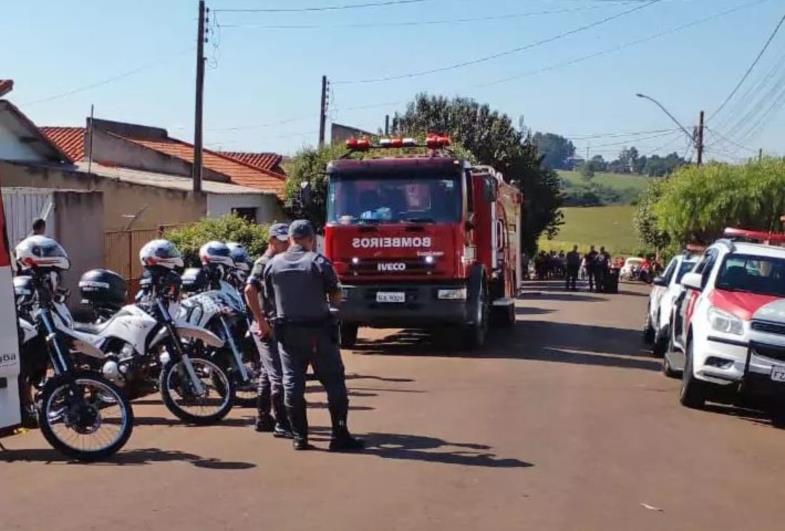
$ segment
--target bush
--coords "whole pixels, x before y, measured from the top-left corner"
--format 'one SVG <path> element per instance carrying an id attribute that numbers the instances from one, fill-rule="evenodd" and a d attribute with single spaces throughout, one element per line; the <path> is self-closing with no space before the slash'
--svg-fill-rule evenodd
<path id="1" fill-rule="evenodd" d="M 182 253 L 187 267 L 194 267 L 199 265 L 198 251 L 203 244 L 211 240 L 217 240 L 227 242 L 234 241 L 244 245 L 251 257 L 258 257 L 266 250 L 268 239 L 268 227 L 250 222 L 235 215 L 226 215 L 219 218 L 206 218 L 190 225 L 167 231 L 164 236 L 175 244 Z"/>

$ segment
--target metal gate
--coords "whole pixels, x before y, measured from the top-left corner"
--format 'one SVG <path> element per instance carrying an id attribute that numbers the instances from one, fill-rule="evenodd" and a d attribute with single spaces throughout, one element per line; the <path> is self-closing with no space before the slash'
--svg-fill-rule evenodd
<path id="1" fill-rule="evenodd" d="M 143 272 L 139 257 L 139 251 L 144 244 L 151 240 L 162 237 L 165 230 L 176 227 L 176 226 L 162 226 L 157 229 L 136 229 L 105 232 L 104 245 L 104 263 L 105 267 L 119 274 L 129 282 L 129 296 L 133 297 L 139 289 L 139 280 Z"/>

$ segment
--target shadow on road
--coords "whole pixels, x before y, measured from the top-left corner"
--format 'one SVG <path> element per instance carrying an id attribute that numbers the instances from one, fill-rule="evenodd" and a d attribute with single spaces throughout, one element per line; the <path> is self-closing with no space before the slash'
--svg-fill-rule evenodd
<path id="1" fill-rule="evenodd" d="M 252 422 L 247 418 L 225 418 L 216 424 L 203 426 L 188 424 L 181 420 L 173 417 L 134 416 L 134 425 L 153 426 L 161 426 L 180 427 L 197 430 L 210 428 L 211 426 L 232 427 L 237 427 L 246 428 L 250 426 Z M 249 412 L 253 412 L 253 409 L 248 409 Z"/>
<path id="2" fill-rule="evenodd" d="M 543 315 L 553 313 L 557 310 L 543 308 L 533 307 L 525 307 L 517 306 L 515 310 L 516 315 Z"/>
<path id="3" fill-rule="evenodd" d="M 443 337 L 420 330 L 404 330 L 377 340 L 366 340 L 356 346 L 355 351 L 360 354 L 386 356 L 433 356 L 530 360 L 651 370 L 656 371 L 660 369 L 661 362 L 652 358 L 642 346 L 638 330 L 620 328 L 534 320 L 520 321 L 511 329 L 492 336 L 489 343 L 480 351 L 466 351 L 452 338 L 453 345 L 445 344 Z"/>
<path id="4" fill-rule="evenodd" d="M 156 448 L 148 448 L 144 449 L 126 450 L 120 452 L 106 461 L 91 463 L 83 463 L 67 457 L 52 449 L 31 449 L 11 450 L 7 449 L 0 451 L 0 459 L 7 462 L 43 462 L 48 463 L 59 462 L 77 465 L 90 466 L 112 466 L 145 465 L 163 462 L 186 462 L 196 467 L 218 470 L 243 470 L 257 467 L 253 463 L 229 461 L 224 461 L 214 458 L 208 458 L 190 453 L 173 450 L 164 450 Z"/>
<path id="5" fill-rule="evenodd" d="M 457 443 L 430 436 L 372 432 L 361 435 L 366 443 L 366 449 L 356 455 L 370 455 L 386 459 L 407 460 L 440 463 L 453 465 L 492 468 L 526 468 L 535 466 L 531 463 L 514 458 L 505 458 L 497 456 L 489 445 L 470 443 Z M 311 430 L 325 438 L 330 430 L 316 427 Z"/>
<path id="6" fill-rule="evenodd" d="M 608 298 L 577 292 L 572 292 L 564 290 L 555 290 L 551 291 L 542 291 L 524 292 L 518 296 L 518 300 L 540 300 L 566 302 L 606 302 Z"/>

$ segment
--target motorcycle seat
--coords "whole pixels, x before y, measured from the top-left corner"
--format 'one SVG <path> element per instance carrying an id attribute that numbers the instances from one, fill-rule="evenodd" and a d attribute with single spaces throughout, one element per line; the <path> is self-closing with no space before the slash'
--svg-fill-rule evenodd
<path id="1" fill-rule="evenodd" d="M 73 327 L 76 331 L 94 335 L 99 335 L 106 326 L 109 321 L 101 323 L 74 323 Z"/>

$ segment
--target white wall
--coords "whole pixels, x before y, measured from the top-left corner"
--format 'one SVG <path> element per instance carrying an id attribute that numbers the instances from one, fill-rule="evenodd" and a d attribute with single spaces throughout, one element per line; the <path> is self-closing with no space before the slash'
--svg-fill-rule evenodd
<path id="1" fill-rule="evenodd" d="M 7 112 L 0 112 L 0 159 L 24 161 L 39 161 L 43 159 L 31 146 L 23 143 L 19 140 L 17 132 L 10 125 L 12 120 L 15 124 L 15 119 Z"/>
<path id="2" fill-rule="evenodd" d="M 45 219 L 47 226 L 46 235 L 52 236 L 56 233 L 54 219 L 54 193 L 50 190 L 37 190 L 33 188 L 16 188 L 2 187 L 2 196 L 5 209 L 6 227 L 9 243 L 12 249 L 23 239 L 27 237 L 32 231 L 32 223 L 34 219 L 46 215 Z"/>
<path id="3" fill-rule="evenodd" d="M 257 223 L 263 224 L 267 224 L 277 221 L 284 221 L 284 215 L 277 200 L 274 196 L 259 193 L 239 194 L 221 194 L 207 193 L 207 216 L 213 218 L 222 216 L 231 213 L 233 208 L 257 208 Z"/>

